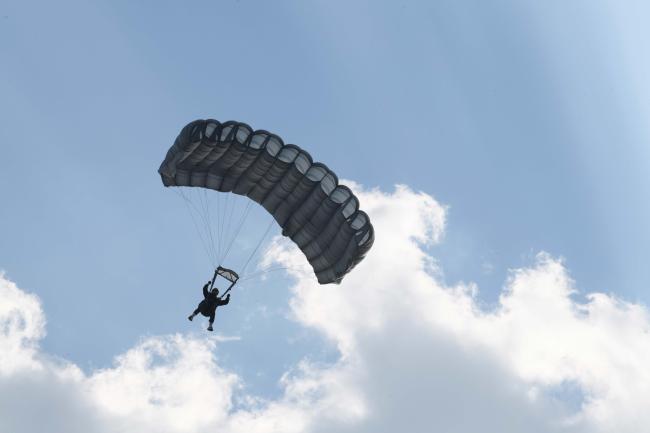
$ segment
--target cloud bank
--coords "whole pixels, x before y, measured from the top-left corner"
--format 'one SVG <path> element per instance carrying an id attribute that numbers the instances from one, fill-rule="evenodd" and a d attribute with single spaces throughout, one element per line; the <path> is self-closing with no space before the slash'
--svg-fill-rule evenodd
<path id="1" fill-rule="evenodd" d="M 650 319 L 647 308 L 602 293 L 588 293 L 579 301 L 573 283 L 562 261 L 542 252 L 530 267 L 511 271 L 495 309 L 482 310 L 477 287 L 470 284 L 444 285 L 438 265 L 426 247 L 442 240 L 447 210 L 430 196 L 400 185 L 391 193 L 354 187 L 375 226 L 378 238 L 368 257 L 337 287 L 319 287 L 310 276 L 294 269 L 304 268 L 304 259 L 292 244 L 275 238 L 266 254 L 265 265 L 285 265 L 296 281 L 291 289 L 291 320 L 320 333 L 338 348 L 339 359 L 328 366 L 304 360 L 279 378 L 284 394 L 275 400 L 265 400 L 245 393 L 242 386 L 245 379 L 222 368 L 214 352 L 219 340 L 178 334 L 148 338 L 116 358 L 112 367 L 86 373 L 74 364 L 45 353 L 38 345 L 45 334 L 45 316 L 37 297 L 21 290 L 5 276 L 0 274 L 0 432 L 205 432 L 396 432 L 637 432 L 650 429 L 650 413 L 646 410 L 650 395 Z"/>

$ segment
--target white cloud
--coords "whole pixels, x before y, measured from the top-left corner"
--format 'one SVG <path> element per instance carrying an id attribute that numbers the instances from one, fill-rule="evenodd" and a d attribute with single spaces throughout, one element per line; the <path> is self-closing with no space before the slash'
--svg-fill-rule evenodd
<path id="1" fill-rule="evenodd" d="M 574 285 L 561 261 L 541 252 L 531 268 L 512 270 L 497 307 L 489 312 L 479 309 L 475 285 L 445 286 L 439 278 L 438 264 L 427 254 L 425 245 L 440 241 L 444 232 L 445 210 L 430 196 L 399 186 L 394 192 L 366 191 L 357 185 L 356 189 L 375 226 L 378 240 L 367 258 L 337 287 L 322 287 L 296 269 L 304 268 L 304 260 L 290 243 L 276 239 L 266 255 L 266 263 L 279 262 L 296 277 L 291 304 L 293 320 L 322 334 L 339 348 L 341 358 L 333 365 L 324 366 L 304 361 L 280 378 L 285 393 L 274 401 L 243 394 L 241 378 L 219 367 L 214 350 L 219 341 L 178 335 L 150 338 L 116 358 L 113 367 L 85 374 L 76 366 L 51 357 L 39 350 L 38 341 L 43 337 L 45 320 L 37 298 L 22 291 L 1 275 L 0 281 L 0 431 L 100 432 L 109 431 L 166 432 L 218 431 L 223 432 L 477 432 L 638 432 L 650 428 L 650 416 L 645 409 L 650 398 L 650 378 L 646 367 L 650 362 L 650 319 L 645 307 L 602 294 L 588 294 L 583 302 L 576 300 Z"/>
<path id="2" fill-rule="evenodd" d="M 34 359 L 38 349 L 38 342 L 45 334 L 45 322 L 43 313 L 37 297 L 23 292 L 13 283 L 5 278 L 4 274 L 0 272 L 0 322 L 0 376 L 10 375 L 22 369 L 36 369 L 40 366 Z"/>

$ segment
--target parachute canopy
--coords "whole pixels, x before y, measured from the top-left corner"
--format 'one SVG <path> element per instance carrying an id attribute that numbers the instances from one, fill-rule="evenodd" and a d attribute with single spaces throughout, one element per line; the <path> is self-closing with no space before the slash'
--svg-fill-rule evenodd
<path id="1" fill-rule="evenodd" d="M 338 183 L 338 178 L 326 165 L 313 161 L 309 153 L 296 145 L 284 144 L 281 138 L 264 130 L 254 130 L 246 124 L 233 121 L 223 123 L 210 119 L 191 122 L 183 128 L 168 152 L 158 171 L 165 186 L 199 187 L 246 196 L 263 206 L 281 227 L 283 235 L 288 237 L 300 248 L 313 268 L 319 284 L 338 283 L 362 260 L 373 244 L 374 232 L 367 214 L 359 209 L 359 201 L 349 188 Z"/>

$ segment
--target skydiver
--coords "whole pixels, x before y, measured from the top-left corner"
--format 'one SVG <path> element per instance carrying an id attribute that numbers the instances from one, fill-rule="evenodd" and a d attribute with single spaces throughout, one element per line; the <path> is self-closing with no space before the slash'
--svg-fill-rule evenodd
<path id="1" fill-rule="evenodd" d="M 219 290 L 215 287 L 211 290 L 212 281 L 208 281 L 203 287 L 202 291 L 203 291 L 204 300 L 200 302 L 195 310 L 188 318 L 191 322 L 198 313 L 201 313 L 204 317 L 209 317 L 209 325 L 207 329 L 209 331 L 213 331 L 213 323 L 215 318 L 216 308 L 219 306 L 228 305 L 230 298 L 230 294 L 227 295 L 225 299 L 219 298 Z"/>

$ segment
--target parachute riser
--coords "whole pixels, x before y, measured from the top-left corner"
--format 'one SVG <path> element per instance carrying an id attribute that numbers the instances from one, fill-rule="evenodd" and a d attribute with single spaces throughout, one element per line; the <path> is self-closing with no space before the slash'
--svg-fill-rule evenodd
<path id="1" fill-rule="evenodd" d="M 226 290 L 221 296 L 222 299 L 227 294 L 229 293 L 236 283 L 236 281 L 233 282 L 232 281 L 230 285 Z"/>
<path id="2" fill-rule="evenodd" d="M 216 278 L 218 275 L 218 268 L 216 268 L 213 277 L 211 281 L 211 285 L 210 290 L 211 291 L 213 290 L 216 279 Z"/>

